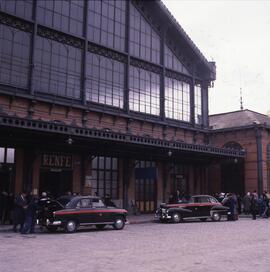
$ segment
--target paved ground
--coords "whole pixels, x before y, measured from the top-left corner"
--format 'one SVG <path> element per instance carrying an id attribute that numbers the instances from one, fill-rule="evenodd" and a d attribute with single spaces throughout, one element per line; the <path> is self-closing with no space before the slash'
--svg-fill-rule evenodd
<path id="1" fill-rule="evenodd" d="M 40 233 L 33 235 L 22 235 L 4 231 L 0 232 L 0 271 L 9 272 L 13 271 L 28 272 L 37 271 L 42 272 L 55 271 L 101 272 L 115 271 L 120 272 L 124 271 L 133 272 L 153 271 L 210 272 L 232 272 L 236 271 L 243 272 L 270 272 L 269 260 L 270 244 L 270 219 L 259 219 L 255 221 L 247 218 L 242 218 L 236 222 L 191 222 L 180 224 L 162 224 L 158 223 L 136 224 L 127 225 L 123 231 L 115 231 L 109 228 L 102 231 L 97 231 L 93 229 L 80 231 L 74 234 L 68 234 L 60 233 L 56 234 Z"/>

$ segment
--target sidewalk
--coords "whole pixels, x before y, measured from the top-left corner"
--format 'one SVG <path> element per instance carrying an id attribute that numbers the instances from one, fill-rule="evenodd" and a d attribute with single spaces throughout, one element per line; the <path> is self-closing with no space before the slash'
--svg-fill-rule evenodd
<path id="1" fill-rule="evenodd" d="M 128 215 L 127 218 L 127 224 L 138 224 L 149 223 L 154 222 L 155 218 L 154 220 L 154 214 L 143 214 L 139 215 Z"/>

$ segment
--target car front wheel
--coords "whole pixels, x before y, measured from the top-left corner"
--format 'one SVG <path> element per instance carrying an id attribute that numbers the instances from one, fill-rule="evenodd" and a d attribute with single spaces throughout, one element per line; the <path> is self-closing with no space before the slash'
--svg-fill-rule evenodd
<path id="1" fill-rule="evenodd" d="M 125 224 L 124 218 L 122 217 L 117 217 L 115 220 L 114 225 L 113 223 L 113 228 L 117 230 L 120 230 L 124 228 Z"/>
<path id="2" fill-rule="evenodd" d="M 220 221 L 221 220 L 221 216 L 218 212 L 214 212 L 211 217 L 212 221 Z"/>
<path id="3" fill-rule="evenodd" d="M 65 231 L 68 233 L 72 233 L 76 232 L 77 228 L 77 224 L 74 220 L 70 220 L 66 223 L 65 227 Z"/>
<path id="4" fill-rule="evenodd" d="M 174 212 L 172 215 L 172 222 L 175 223 L 180 223 L 182 221 L 182 217 L 181 216 L 178 212 Z"/>

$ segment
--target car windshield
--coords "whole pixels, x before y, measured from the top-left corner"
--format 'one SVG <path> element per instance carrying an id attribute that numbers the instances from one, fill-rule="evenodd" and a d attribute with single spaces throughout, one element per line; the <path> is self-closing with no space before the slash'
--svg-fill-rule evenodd
<path id="1" fill-rule="evenodd" d="M 67 207 L 70 202 L 71 202 L 72 198 L 71 196 L 62 196 L 63 197 L 59 197 L 57 200 L 62 206 Z"/>

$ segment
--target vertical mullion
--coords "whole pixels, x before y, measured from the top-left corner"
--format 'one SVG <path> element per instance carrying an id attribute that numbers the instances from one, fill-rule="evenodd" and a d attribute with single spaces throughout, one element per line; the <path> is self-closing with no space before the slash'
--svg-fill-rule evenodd
<path id="1" fill-rule="evenodd" d="M 32 94 L 33 96 L 35 91 L 34 88 L 34 68 L 35 56 L 34 51 L 35 53 L 35 48 L 37 32 L 37 0 L 35 0 L 33 1 L 32 12 L 32 19 L 34 22 L 32 35 L 31 40 L 30 53 L 30 57 L 29 61 L 30 63 L 29 76 L 28 83 L 31 96 Z"/>
<path id="2" fill-rule="evenodd" d="M 87 59 L 88 43 L 88 37 L 87 33 L 88 25 L 88 0 L 84 0 L 84 11 L 83 30 L 84 42 L 84 46 L 82 54 L 82 63 L 81 70 L 82 68 L 81 77 L 81 92 L 82 90 L 81 96 L 82 104 L 85 105 L 86 105 L 86 63 Z M 89 72 L 88 70 L 87 72 Z"/>
<path id="3" fill-rule="evenodd" d="M 127 1 L 125 2 L 126 6 L 125 26 L 125 49 L 128 55 L 127 54 L 127 59 L 125 69 L 125 79 L 124 98 L 124 104 L 123 106 L 126 113 L 129 114 L 130 110 L 129 105 L 129 100 L 130 84 L 129 80 L 130 66 L 130 1 Z"/>

